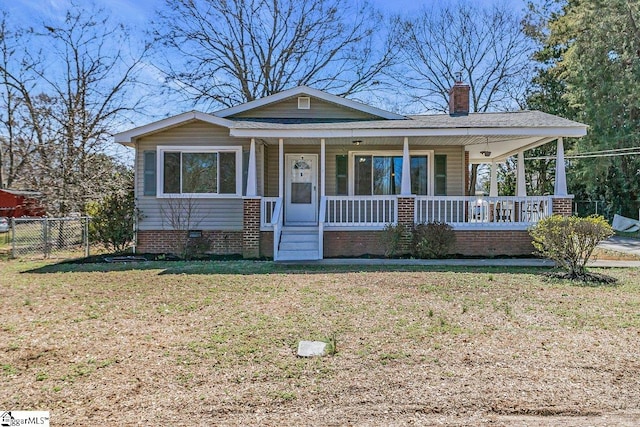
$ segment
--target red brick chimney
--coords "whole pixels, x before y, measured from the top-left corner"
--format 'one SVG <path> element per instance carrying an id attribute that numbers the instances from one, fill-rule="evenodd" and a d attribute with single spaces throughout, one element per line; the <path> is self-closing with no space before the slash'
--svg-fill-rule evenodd
<path id="1" fill-rule="evenodd" d="M 469 96 L 470 86 L 462 82 L 461 74 L 456 75 L 456 81 L 453 87 L 449 91 L 449 114 L 453 116 L 468 115 L 469 113 Z"/>

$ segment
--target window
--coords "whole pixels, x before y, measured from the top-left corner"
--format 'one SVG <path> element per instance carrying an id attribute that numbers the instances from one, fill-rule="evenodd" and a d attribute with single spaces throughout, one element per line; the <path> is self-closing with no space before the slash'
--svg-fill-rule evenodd
<path id="1" fill-rule="evenodd" d="M 402 182 L 402 167 L 403 159 L 402 155 L 384 155 L 355 153 L 353 157 L 354 185 L 354 195 L 391 195 L 400 194 Z M 429 160 L 429 154 L 419 154 L 410 155 L 411 194 L 424 195 L 429 194 L 429 175 L 430 171 Z"/>
<path id="2" fill-rule="evenodd" d="M 159 196 L 180 194 L 198 197 L 207 197 L 219 195 L 241 195 L 242 170 L 236 166 L 242 164 L 242 152 L 240 147 L 193 148 L 175 147 L 158 147 L 158 164 L 160 173 L 158 179 Z"/>

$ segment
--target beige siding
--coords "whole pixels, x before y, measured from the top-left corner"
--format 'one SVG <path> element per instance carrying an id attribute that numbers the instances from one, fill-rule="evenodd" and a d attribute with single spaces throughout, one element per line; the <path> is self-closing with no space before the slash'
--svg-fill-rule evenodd
<path id="1" fill-rule="evenodd" d="M 447 196 L 461 196 L 465 194 L 464 181 L 464 147 L 434 147 L 434 154 L 438 155 L 442 154 L 447 156 Z"/>
<path id="2" fill-rule="evenodd" d="M 315 98 L 311 97 L 310 109 L 298 109 L 298 100 L 296 96 L 279 102 L 234 115 L 232 118 L 264 118 L 297 119 L 335 119 L 358 120 L 363 120 L 380 119 L 373 115 L 341 106 Z"/>
<path id="3" fill-rule="evenodd" d="M 427 150 L 434 150 L 435 155 L 447 155 L 447 196 L 464 196 L 464 147 L 420 146 L 410 146 L 410 150 L 420 151 Z M 350 151 L 402 151 L 402 146 L 382 146 L 360 147 L 356 149 L 352 146 L 346 146 L 326 145 L 326 195 L 336 195 L 336 155 L 348 155 Z M 279 153 L 277 145 L 270 145 L 267 150 L 265 156 L 265 165 L 267 172 L 265 183 L 265 196 L 278 197 L 278 163 Z M 317 146 L 293 146 L 285 144 L 284 149 L 285 153 L 299 153 L 320 154 L 319 142 Z M 348 171 L 350 181 L 352 179 L 351 171 Z"/>
<path id="4" fill-rule="evenodd" d="M 250 141 L 230 137 L 228 129 L 202 122 L 193 122 L 149 136 L 141 138 L 137 141 L 136 174 L 137 203 L 142 215 L 139 225 L 139 230 L 149 230 L 170 229 L 167 211 L 170 200 L 166 199 L 159 199 L 154 196 L 144 196 L 144 163 L 143 156 L 145 151 L 154 150 L 160 145 L 209 146 L 236 146 L 241 143 L 244 152 L 249 150 Z M 192 199 L 195 205 L 193 210 L 196 214 L 189 228 L 207 230 L 241 230 L 243 218 L 243 200 L 239 197 L 231 198 L 202 198 Z M 258 189 L 261 185 L 262 168 L 260 151 L 262 147 L 258 145 L 257 155 L 258 163 Z M 174 206 L 178 203 L 173 201 Z"/>

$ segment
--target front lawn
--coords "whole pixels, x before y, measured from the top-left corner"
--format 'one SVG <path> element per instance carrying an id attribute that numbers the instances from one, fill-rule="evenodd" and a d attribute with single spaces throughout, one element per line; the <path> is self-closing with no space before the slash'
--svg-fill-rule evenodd
<path id="1" fill-rule="evenodd" d="M 0 261 L 2 301 L 0 313 L 1 394 L 0 410 L 51 410 L 52 425 L 321 425 L 521 425 L 606 425 L 635 425 L 640 419 L 640 269 L 594 270 L 618 278 L 616 286 L 585 286 L 544 278 L 541 270 L 484 268 L 466 269 L 412 267 L 385 271 L 370 267 L 300 267 L 262 262 L 166 263 L 57 265 L 16 261 Z M 324 340 L 336 337 L 336 355 L 303 360 L 295 355 L 298 340 Z"/>

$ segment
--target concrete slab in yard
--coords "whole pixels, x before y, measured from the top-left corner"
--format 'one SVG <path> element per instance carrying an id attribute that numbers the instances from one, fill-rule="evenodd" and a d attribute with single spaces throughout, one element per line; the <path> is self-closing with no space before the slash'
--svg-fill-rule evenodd
<path id="1" fill-rule="evenodd" d="M 300 341 L 298 347 L 298 356 L 303 357 L 308 357 L 321 356 L 325 355 L 325 352 L 327 344 L 325 342 L 313 341 Z"/>

